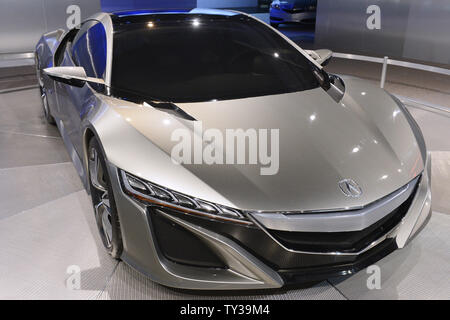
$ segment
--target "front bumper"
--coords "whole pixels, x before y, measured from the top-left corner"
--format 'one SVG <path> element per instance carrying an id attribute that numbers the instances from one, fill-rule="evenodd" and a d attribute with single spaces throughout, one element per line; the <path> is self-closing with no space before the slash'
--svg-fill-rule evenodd
<path id="1" fill-rule="evenodd" d="M 426 224 L 431 212 L 431 158 L 428 154 L 424 171 L 413 194 L 408 208 L 401 221 L 361 251 L 352 253 L 346 252 L 306 252 L 286 248 L 273 238 L 258 221 L 254 219 L 254 225 L 250 226 L 231 223 L 214 221 L 157 207 L 146 207 L 131 198 L 122 191 L 117 168 L 109 163 L 109 169 L 121 225 L 124 248 L 122 259 L 136 269 L 149 276 L 152 280 L 167 286 L 188 289 L 219 290 L 277 288 L 289 283 L 322 280 L 334 276 L 351 274 L 374 263 L 396 249 L 404 247 L 421 229 Z M 225 267 L 210 267 L 175 259 L 166 253 L 155 228 L 156 219 L 164 220 L 200 241 L 203 247 L 213 252 Z M 180 240 L 175 244 L 182 248 L 186 243 Z"/>
<path id="2" fill-rule="evenodd" d="M 311 11 L 297 12 L 293 13 L 287 12 L 282 9 L 270 8 L 270 22 L 273 23 L 314 23 L 316 16 L 316 11 Z"/>

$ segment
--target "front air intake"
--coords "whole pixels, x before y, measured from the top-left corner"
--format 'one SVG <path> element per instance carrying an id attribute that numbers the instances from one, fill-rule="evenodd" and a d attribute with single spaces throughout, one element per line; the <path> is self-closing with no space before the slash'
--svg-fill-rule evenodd
<path id="1" fill-rule="evenodd" d="M 340 232 L 297 232 L 274 230 L 268 229 L 268 232 L 284 246 L 289 249 L 299 251 L 316 252 L 320 253 L 329 252 L 334 252 L 353 253 L 361 251 L 380 238 L 399 224 L 408 211 L 416 193 L 420 181 L 417 181 L 413 191 L 409 197 L 398 207 L 386 216 L 370 226 L 360 231 Z"/>
<path id="2" fill-rule="evenodd" d="M 150 218 L 158 247 L 166 259 L 173 262 L 181 264 L 200 267 L 219 268 L 226 268 L 226 266 L 208 246 L 195 235 L 189 231 L 159 214 L 153 209 L 149 209 L 150 213 Z"/>

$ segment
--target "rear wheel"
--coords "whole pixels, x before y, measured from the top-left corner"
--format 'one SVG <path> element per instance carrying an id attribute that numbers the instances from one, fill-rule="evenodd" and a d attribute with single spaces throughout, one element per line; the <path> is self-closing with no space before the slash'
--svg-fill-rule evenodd
<path id="1" fill-rule="evenodd" d="M 116 259 L 120 259 L 123 248 L 122 239 L 119 220 L 116 207 L 109 176 L 106 165 L 105 158 L 98 142 L 94 137 L 89 142 L 88 156 L 89 155 L 88 167 L 89 171 L 89 178 L 91 194 L 97 226 L 104 246 L 110 255 Z"/>
<path id="2" fill-rule="evenodd" d="M 50 111 L 48 103 L 48 101 L 46 93 L 42 86 L 39 86 L 40 90 L 41 97 L 42 101 L 44 118 L 45 118 L 46 122 L 53 125 L 56 123 L 55 120 L 51 114 Z"/>

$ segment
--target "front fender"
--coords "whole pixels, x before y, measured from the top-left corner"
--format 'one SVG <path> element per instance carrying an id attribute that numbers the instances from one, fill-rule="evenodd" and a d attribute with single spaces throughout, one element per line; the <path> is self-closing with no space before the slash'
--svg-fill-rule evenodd
<path id="1" fill-rule="evenodd" d="M 187 193 L 193 196 L 224 205 L 234 207 L 233 203 L 221 195 L 183 166 L 172 161 L 171 154 L 165 152 L 135 128 L 120 114 L 116 112 L 115 108 L 132 108 L 131 103 L 97 94 L 96 106 L 89 111 L 82 123 L 83 127 L 84 161 L 85 170 L 87 173 L 87 143 L 91 136 L 95 136 L 99 141 L 103 149 L 106 160 L 116 167 L 147 180 L 179 192 Z"/>

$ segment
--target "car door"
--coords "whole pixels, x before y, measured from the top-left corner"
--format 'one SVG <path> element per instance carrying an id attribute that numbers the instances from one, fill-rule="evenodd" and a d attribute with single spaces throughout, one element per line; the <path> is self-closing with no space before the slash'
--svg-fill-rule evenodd
<path id="1" fill-rule="evenodd" d="M 44 83 L 45 92 L 47 99 L 48 104 L 52 115 L 56 120 L 61 118 L 57 96 L 57 91 L 60 84 L 49 77 L 42 77 L 41 75 L 41 79 Z M 53 59 L 47 62 L 47 66 L 46 67 L 61 66 L 67 47 L 77 34 L 78 29 L 72 29 L 66 33 L 65 33 L 53 55 Z M 42 74 L 42 71 L 39 73 Z"/>
<path id="2" fill-rule="evenodd" d="M 99 78 L 104 79 L 106 67 L 106 33 L 104 27 L 100 22 L 93 20 L 87 20 L 81 27 L 75 38 L 66 48 L 61 66 L 78 66 L 83 67 L 88 77 Z M 59 82 L 57 92 L 59 107 L 64 115 L 62 118 L 63 126 L 62 130 L 66 143 L 70 143 L 80 159 L 83 151 L 81 124 L 82 120 L 94 105 L 95 99 L 94 92 L 103 92 L 105 86 L 87 83 L 82 87 L 72 86 Z"/>

